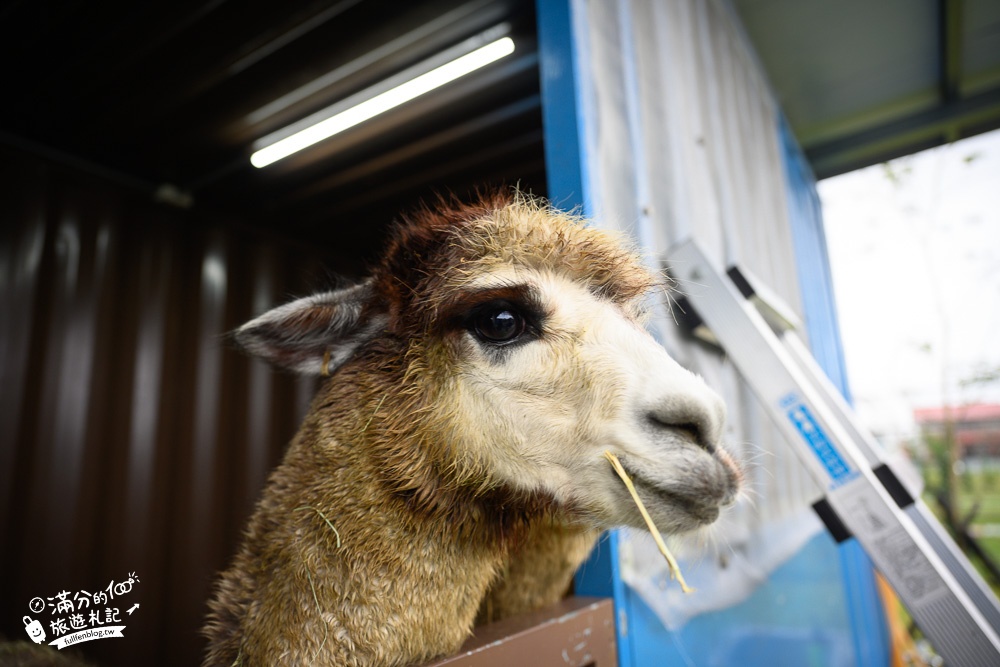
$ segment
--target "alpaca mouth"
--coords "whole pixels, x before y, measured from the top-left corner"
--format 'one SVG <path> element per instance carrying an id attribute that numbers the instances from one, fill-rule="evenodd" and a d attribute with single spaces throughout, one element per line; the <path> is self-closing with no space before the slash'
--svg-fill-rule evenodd
<path id="1" fill-rule="evenodd" d="M 712 456 L 711 463 L 696 470 L 691 470 L 689 476 L 684 479 L 667 484 L 637 470 L 622 459 L 622 465 L 632 480 L 640 497 L 652 508 L 658 508 L 676 517 L 678 514 L 686 519 L 679 523 L 687 523 L 692 520 L 699 524 L 710 524 L 718 518 L 722 507 L 732 504 L 737 493 L 738 483 L 726 463 Z"/>
<path id="2" fill-rule="evenodd" d="M 685 493 L 659 486 L 639 476 L 633 476 L 633 481 L 641 498 L 654 498 L 656 502 L 650 505 L 666 505 L 673 511 L 681 510 L 688 517 L 702 524 L 712 523 L 719 517 L 721 502 L 715 502 L 696 493 Z"/>

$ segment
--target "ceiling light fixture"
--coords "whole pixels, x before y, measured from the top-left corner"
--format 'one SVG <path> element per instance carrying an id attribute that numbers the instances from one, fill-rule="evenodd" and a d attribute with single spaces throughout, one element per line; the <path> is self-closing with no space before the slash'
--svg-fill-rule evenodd
<path id="1" fill-rule="evenodd" d="M 264 137 L 256 142 L 250 160 L 255 167 L 261 168 L 392 109 L 502 58 L 514 52 L 514 41 L 508 36 L 497 37 L 510 31 L 509 24 L 502 24 L 430 58 L 384 81 L 311 115 L 303 120 Z"/>

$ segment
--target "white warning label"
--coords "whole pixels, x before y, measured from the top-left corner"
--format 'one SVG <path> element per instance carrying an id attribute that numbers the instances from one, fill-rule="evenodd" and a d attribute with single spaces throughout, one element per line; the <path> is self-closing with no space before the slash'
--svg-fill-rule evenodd
<path id="1" fill-rule="evenodd" d="M 889 571 L 882 572 L 896 585 L 899 595 L 913 604 L 942 588 L 944 583 L 927 558 L 903 528 L 895 528 L 886 535 L 877 539 L 875 543 L 875 551 L 882 556 L 882 568 Z"/>
<path id="2" fill-rule="evenodd" d="M 907 532 L 893 506 L 887 506 L 893 501 L 869 486 L 867 480 L 860 479 L 840 489 L 830 497 L 846 525 L 864 546 L 870 557 L 907 603 L 913 605 L 944 588 L 945 583 L 916 541 L 914 537 Z"/>

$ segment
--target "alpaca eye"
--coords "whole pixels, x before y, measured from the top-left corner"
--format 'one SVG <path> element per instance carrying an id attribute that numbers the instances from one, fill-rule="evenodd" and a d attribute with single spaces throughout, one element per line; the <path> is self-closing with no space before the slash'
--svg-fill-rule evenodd
<path id="1" fill-rule="evenodd" d="M 525 320 L 519 312 L 508 304 L 502 304 L 486 308 L 477 313 L 473 321 L 473 332 L 483 341 L 496 344 L 508 343 L 519 337 L 525 331 Z"/>

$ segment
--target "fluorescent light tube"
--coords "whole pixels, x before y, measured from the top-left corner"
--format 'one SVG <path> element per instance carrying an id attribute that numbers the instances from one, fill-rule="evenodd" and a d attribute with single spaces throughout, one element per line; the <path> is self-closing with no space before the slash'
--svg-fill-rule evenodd
<path id="1" fill-rule="evenodd" d="M 255 147 L 262 146 L 250 156 L 254 167 L 263 167 L 405 103 L 504 57 L 514 52 L 514 41 L 509 37 L 505 36 L 435 68 L 418 75 L 382 92 L 374 92 L 385 85 L 376 85 L 348 99 L 353 100 L 364 99 L 345 109 L 337 110 L 343 104 L 335 104 L 305 120 L 311 120 L 321 115 L 326 117 L 311 123 L 308 127 L 289 133 L 289 129 L 298 128 L 299 124 L 271 134 L 256 143 Z M 422 68 L 418 65 L 407 72 Z"/>

